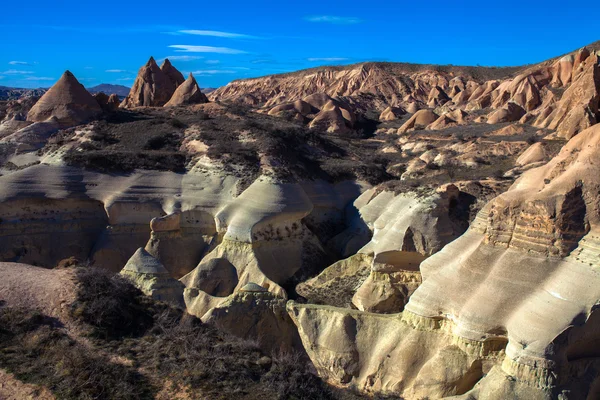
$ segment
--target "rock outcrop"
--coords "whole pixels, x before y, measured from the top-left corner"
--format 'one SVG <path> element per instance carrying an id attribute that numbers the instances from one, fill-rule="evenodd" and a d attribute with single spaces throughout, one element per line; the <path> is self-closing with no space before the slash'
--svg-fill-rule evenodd
<path id="1" fill-rule="evenodd" d="M 116 94 L 112 94 L 109 96 L 102 92 L 100 92 L 96 94 L 95 93 L 94 97 L 104 112 L 112 112 L 117 110 L 120 104 L 120 100 Z"/>
<path id="2" fill-rule="evenodd" d="M 169 273 L 159 261 L 142 248 L 139 248 L 128 261 L 120 273 L 130 279 L 132 283 L 148 296 L 160 301 L 168 302 L 179 307 L 183 307 L 183 292 L 184 286 L 178 281 L 172 278 Z"/>
<path id="3" fill-rule="evenodd" d="M 286 310 L 286 300 L 276 296 L 265 289 L 251 291 L 243 289 L 219 305 L 213 308 L 202 318 L 203 322 L 213 325 L 224 331 L 236 336 L 249 340 L 255 340 L 260 348 L 268 354 L 287 354 L 291 352 L 304 352 L 303 347 L 296 328 Z"/>
<path id="4" fill-rule="evenodd" d="M 397 119 L 405 113 L 406 112 L 402 109 L 397 107 L 388 107 L 380 114 L 379 119 L 381 121 L 392 121 Z"/>
<path id="5" fill-rule="evenodd" d="M 180 85 L 184 83 L 185 79 L 181 72 L 174 67 L 171 63 L 168 58 L 166 58 L 160 68 L 169 79 L 172 83 L 175 88 L 179 87 Z"/>
<path id="6" fill-rule="evenodd" d="M 398 129 L 398 134 L 403 134 L 419 128 L 421 129 L 436 121 L 440 117 L 431 110 L 419 110 L 405 123 Z"/>
<path id="7" fill-rule="evenodd" d="M 65 71 L 61 77 L 36 103 L 27 114 L 27 120 L 34 122 L 42 122 L 54 117 L 61 127 L 75 126 L 94 119 L 98 117 L 102 112 L 101 107 L 91 94 L 81 85 L 70 71 Z"/>
<path id="8" fill-rule="evenodd" d="M 597 123 L 600 113 L 599 109 L 600 103 L 600 67 L 598 64 L 598 56 L 595 55 L 586 57 L 578 66 L 577 70 L 573 71 L 573 82 L 565 91 L 561 98 L 557 103 L 549 105 L 539 113 L 540 115 L 533 125 L 556 130 L 559 136 L 569 139 L 581 131 Z"/>
<path id="9" fill-rule="evenodd" d="M 451 185 L 422 198 L 410 193 L 396 195 L 390 192 L 377 193 L 376 189 L 371 189 L 362 194 L 354 203 L 359 213 L 351 223 L 348 232 L 342 232 L 336 240 L 338 246 L 348 246 L 342 240 L 354 241 L 359 237 L 365 237 L 365 231 L 369 231 L 365 243 L 356 254 L 329 267 L 316 277 L 300 284 L 296 289 L 297 293 L 313 302 L 348 307 L 352 305 L 363 311 L 388 313 L 401 311 L 408 298 L 421 282 L 418 264 L 464 232 L 468 225 L 468 208 L 474 200 Z M 367 241 L 372 231 L 372 238 Z"/>
<path id="10" fill-rule="evenodd" d="M 320 375 L 335 384 L 353 386 L 364 390 L 389 392 L 410 398 L 462 395 L 466 399 L 588 398 L 596 396 L 600 367 L 597 344 L 600 340 L 600 320 L 597 314 L 597 303 L 600 296 L 600 278 L 594 266 L 598 256 L 600 210 L 598 206 L 600 125 L 578 134 L 546 165 L 526 172 L 509 190 L 486 205 L 466 233 L 420 264 L 423 282 L 412 294 L 402 314 L 389 316 L 316 305 L 288 304 L 288 311 L 296 324 L 309 355 Z"/>
<path id="11" fill-rule="evenodd" d="M 170 77 L 158 67 L 153 57 L 150 57 L 149 61 L 144 66 L 139 69 L 138 74 L 129 94 L 121 104 L 121 107 L 129 108 L 145 106 L 154 107 L 163 107 L 171 98 L 176 89 L 175 85 Z"/>
<path id="12" fill-rule="evenodd" d="M 492 113 L 488 118 L 487 121 L 488 124 L 496 124 L 501 123 L 518 121 L 527 113 L 521 106 L 516 103 L 512 102 L 508 102 L 505 106 Z"/>
<path id="13" fill-rule="evenodd" d="M 208 99 L 204 93 L 202 93 L 200 88 L 197 83 L 197 82 L 192 73 L 190 73 L 189 77 L 182 84 L 178 86 L 170 100 L 165 104 L 165 107 L 169 107 L 183 105 L 198 104 L 207 103 Z"/>

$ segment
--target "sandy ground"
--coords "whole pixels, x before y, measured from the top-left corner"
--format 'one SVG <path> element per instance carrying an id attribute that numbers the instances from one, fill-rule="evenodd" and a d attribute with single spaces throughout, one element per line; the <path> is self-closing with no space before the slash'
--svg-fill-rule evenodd
<path id="1" fill-rule="evenodd" d="M 13 307 L 29 307 L 38 309 L 48 315 L 65 321 L 63 317 L 68 310 L 67 306 L 74 301 L 75 291 L 73 276 L 74 270 L 69 269 L 59 270 L 50 270 L 25 264 L 9 263 L 0 262 L 0 304 Z"/>

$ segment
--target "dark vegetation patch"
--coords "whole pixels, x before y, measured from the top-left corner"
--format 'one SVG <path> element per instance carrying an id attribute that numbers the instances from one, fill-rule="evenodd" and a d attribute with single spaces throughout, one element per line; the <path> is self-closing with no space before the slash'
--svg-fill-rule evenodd
<path id="1" fill-rule="evenodd" d="M 146 377 L 133 368 L 112 361 L 106 356 L 77 342 L 67 335 L 56 320 L 38 313 L 34 310 L 6 308 L 0 308 L 0 367 L 12 373 L 19 379 L 25 382 L 46 386 L 58 399 L 136 399 L 151 398 L 153 388 Z"/>
<path id="2" fill-rule="evenodd" d="M 106 115 L 103 120 L 98 121 L 93 124 L 93 131 L 89 136 L 90 140 L 69 151 L 63 157 L 67 164 L 108 173 L 129 173 L 136 169 L 147 169 L 180 172 L 185 172 L 185 167 L 188 160 L 185 154 L 179 151 L 183 137 L 183 132 L 187 126 L 184 122 L 170 116 L 161 110 L 153 110 L 142 112 L 120 110 Z M 67 129 L 53 136 L 44 150 L 45 152 L 53 150 L 67 143 L 74 138 L 75 129 Z"/>
<path id="3" fill-rule="evenodd" d="M 0 367 L 12 373 L 21 381 L 46 386 L 59 399 L 153 399 L 162 391 L 161 396 L 180 394 L 192 399 L 334 399 L 347 400 L 365 398 L 359 395 L 329 387 L 315 375 L 311 364 L 299 354 L 262 354 L 256 344 L 230 336 L 179 310 L 145 297 L 125 279 L 94 268 L 77 267 L 76 274 L 78 285 L 77 299 L 72 306 L 72 314 L 78 330 L 88 335 L 87 341 L 72 335 L 59 321 L 32 310 L 9 308 L 0 303 Z"/>
<path id="4" fill-rule="evenodd" d="M 223 107 L 223 111 L 209 114 L 201 110 L 197 111 L 189 108 L 161 109 L 149 109 L 138 111 L 120 111 L 109 114 L 94 124 L 93 132 L 88 136 L 91 140 L 66 153 L 63 158 L 68 164 L 107 173 L 129 173 L 136 169 L 147 169 L 183 172 L 196 155 L 181 150 L 185 129 L 193 126 L 199 133 L 190 133 L 186 140 L 200 140 L 208 146 L 206 155 L 220 164 L 227 173 L 252 181 L 260 174 L 270 175 L 282 181 L 317 179 L 336 181 L 343 179 L 361 179 L 376 184 L 389 178 L 381 161 L 372 157 L 373 146 L 368 143 L 363 144 L 356 136 L 343 138 L 307 128 L 303 124 L 254 112 L 247 106 L 236 104 Z M 75 129 L 66 129 L 54 135 L 42 152 L 49 152 L 67 144 L 75 138 Z M 365 132 L 374 128 L 373 121 L 364 118 L 362 128 Z"/>

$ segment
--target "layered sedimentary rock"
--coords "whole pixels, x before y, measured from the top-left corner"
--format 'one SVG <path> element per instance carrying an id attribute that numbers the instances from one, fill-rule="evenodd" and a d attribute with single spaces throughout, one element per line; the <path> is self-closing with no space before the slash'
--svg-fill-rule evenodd
<path id="1" fill-rule="evenodd" d="M 318 276 L 299 285 L 296 290 L 302 296 L 314 302 L 343 306 L 353 305 L 362 310 L 380 312 L 397 312 L 401 310 L 408 298 L 421 282 L 421 278 L 418 267 L 420 262 L 460 235 L 466 229 L 468 222 L 468 208 L 472 199 L 451 185 L 424 198 L 411 193 L 396 195 L 391 192 L 381 192 L 371 189 L 362 194 L 354 203 L 359 212 L 347 230 L 334 239 L 338 247 L 357 246 L 353 242 L 362 237 L 365 243 L 356 254 L 329 267 Z M 367 242 L 371 232 L 373 237 Z"/>
<path id="2" fill-rule="evenodd" d="M 600 276 L 594 266 L 598 256 L 600 214 L 597 202 L 599 164 L 600 128 L 594 126 L 573 138 L 554 159 L 544 166 L 527 172 L 508 191 L 489 203 L 464 235 L 421 263 L 423 282 L 413 294 L 401 315 L 384 316 L 320 306 L 289 304 L 289 311 L 296 324 L 309 355 L 322 376 L 337 384 L 352 384 L 366 390 L 389 391 L 411 398 L 462 395 L 466 399 L 593 398 L 598 395 L 597 383 L 600 372 L 600 355 L 598 351 L 600 320 L 596 312 L 600 291 Z"/>
<path id="3" fill-rule="evenodd" d="M 27 114 L 27 120 L 34 122 L 42 122 L 54 117 L 62 127 L 73 126 L 89 121 L 99 116 L 102 112 L 101 107 L 91 94 L 81 85 L 70 71 L 65 71 L 61 77 L 36 103 Z"/>
<path id="4" fill-rule="evenodd" d="M 173 213 L 162 217 L 155 217 L 150 221 L 151 235 L 145 249 L 160 260 L 172 276 L 178 279 L 194 269 L 211 244 L 215 240 L 216 230 L 213 216 L 205 211 L 197 210 L 183 211 L 177 210 Z"/>
<path id="5" fill-rule="evenodd" d="M 167 103 L 171 98 L 176 89 L 171 77 L 158 67 L 153 57 L 150 57 L 149 61 L 145 65 L 141 67 L 129 94 L 121 104 L 122 107 L 130 108 L 134 107 L 147 106 L 160 107 Z"/>
<path id="6" fill-rule="evenodd" d="M 286 294 L 280 285 L 293 276 L 307 263 L 318 262 L 318 258 L 323 256 L 323 250 L 317 238 L 306 227 L 300 220 L 309 215 L 313 207 L 311 201 L 299 184 L 280 184 L 265 182 L 255 182 L 231 203 L 219 211 L 215 217 L 217 233 L 222 237 L 221 243 L 202 259 L 203 264 L 215 258 L 228 260 L 236 269 L 238 277 L 237 288 L 241 288 L 250 282 L 254 282 L 274 293 L 285 298 Z M 197 276 L 202 273 L 204 267 L 200 266 L 181 279 L 186 284 L 185 299 L 189 311 L 200 317 L 207 312 L 214 296 L 200 290 L 193 284 L 202 280 Z"/>

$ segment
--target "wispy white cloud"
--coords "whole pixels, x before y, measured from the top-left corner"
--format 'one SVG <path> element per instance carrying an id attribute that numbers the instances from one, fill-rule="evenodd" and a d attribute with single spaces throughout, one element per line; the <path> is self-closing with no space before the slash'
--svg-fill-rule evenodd
<path id="1" fill-rule="evenodd" d="M 237 72 L 238 71 L 232 70 L 221 70 L 214 69 L 210 70 L 203 70 L 193 71 L 192 73 L 195 75 L 206 75 L 225 74 L 233 74 Z"/>
<path id="2" fill-rule="evenodd" d="M 326 23 L 337 24 L 354 24 L 362 22 L 359 18 L 355 17 L 330 16 L 310 16 L 305 18 L 308 22 Z"/>
<path id="3" fill-rule="evenodd" d="M 11 65 L 32 65 L 28 62 L 22 61 L 9 61 L 8 64 Z"/>
<path id="4" fill-rule="evenodd" d="M 252 60 L 251 63 L 254 64 L 277 64 L 279 63 L 275 60 L 269 59 L 259 59 L 255 60 Z"/>
<path id="5" fill-rule="evenodd" d="M 11 69 L 3 72 L 2 72 L 3 74 L 10 75 L 23 75 L 32 74 L 33 72 L 34 71 L 30 71 L 18 70 Z"/>
<path id="6" fill-rule="evenodd" d="M 197 60 L 204 58 L 205 57 L 200 56 L 182 55 L 175 55 L 171 56 L 163 57 L 157 61 L 161 62 L 168 58 L 171 61 L 178 61 L 185 62 Z"/>
<path id="7" fill-rule="evenodd" d="M 56 78 L 48 77 L 43 77 L 31 76 L 26 78 L 25 79 L 25 80 L 30 81 L 54 81 L 55 79 Z"/>
<path id="8" fill-rule="evenodd" d="M 105 72 L 110 73 L 122 73 L 127 72 L 126 70 L 116 69 L 107 69 L 109 70 L 105 70 Z"/>
<path id="9" fill-rule="evenodd" d="M 340 61 L 344 61 L 349 60 L 348 58 L 336 57 L 316 57 L 314 58 L 309 58 L 306 60 L 311 61 L 324 61 L 329 62 Z"/>
<path id="10" fill-rule="evenodd" d="M 0 76 L 0 79 L 4 79 L 6 77 L 4 76 Z"/>
<path id="11" fill-rule="evenodd" d="M 205 63 L 208 64 L 218 64 L 221 62 L 218 60 L 206 60 Z"/>
<path id="12" fill-rule="evenodd" d="M 258 39 L 258 37 L 250 35 L 229 32 L 206 30 L 180 30 L 175 33 L 182 34 L 202 36 L 207 36 L 224 38 L 237 39 Z"/>
<path id="13" fill-rule="evenodd" d="M 206 53 L 232 54 L 246 54 L 247 52 L 241 50 L 224 47 L 203 46 L 191 45 L 171 45 L 167 47 L 176 49 L 176 51 L 181 52 Z"/>
<path id="14" fill-rule="evenodd" d="M 93 67 L 91 66 L 85 66 L 84 69 L 89 70 L 93 69 Z"/>
<path id="15" fill-rule="evenodd" d="M 129 78 L 122 78 L 116 79 L 116 81 L 120 81 L 123 82 L 128 81 L 132 81 L 135 79 L 131 77 L 127 77 Z"/>

